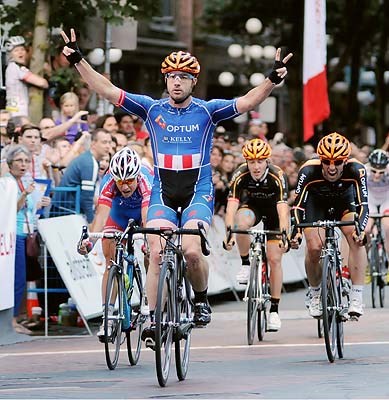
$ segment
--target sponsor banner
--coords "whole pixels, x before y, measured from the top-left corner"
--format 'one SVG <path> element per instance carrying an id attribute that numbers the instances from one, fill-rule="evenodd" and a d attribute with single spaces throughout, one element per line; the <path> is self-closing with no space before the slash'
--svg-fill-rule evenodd
<path id="1" fill-rule="evenodd" d="M 2 194 L 0 204 L 0 219 L 1 223 L 0 228 L 0 310 L 5 310 L 14 307 L 14 279 L 16 231 L 17 197 L 17 185 L 15 180 L 10 177 L 2 177 L 0 180 L 0 190 Z"/>

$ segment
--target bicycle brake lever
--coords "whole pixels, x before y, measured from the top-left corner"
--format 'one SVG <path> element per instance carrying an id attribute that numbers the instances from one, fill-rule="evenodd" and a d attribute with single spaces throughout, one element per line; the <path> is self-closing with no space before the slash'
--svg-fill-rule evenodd
<path id="1" fill-rule="evenodd" d="M 208 256 L 210 254 L 209 243 L 206 237 L 206 234 L 205 229 L 202 223 L 203 222 L 198 222 L 198 228 L 200 232 L 201 246 L 202 252 L 204 256 Z"/>

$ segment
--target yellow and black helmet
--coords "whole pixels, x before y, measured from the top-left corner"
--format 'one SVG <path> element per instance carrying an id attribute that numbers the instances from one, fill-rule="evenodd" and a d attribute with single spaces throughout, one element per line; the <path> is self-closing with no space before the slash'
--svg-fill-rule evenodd
<path id="1" fill-rule="evenodd" d="M 188 52 L 180 51 L 177 52 L 173 52 L 166 57 L 163 61 L 161 65 L 161 69 L 162 75 L 173 71 L 179 71 L 186 72 L 193 75 L 197 77 L 200 72 L 200 65 L 196 57 L 195 57 Z"/>
<path id="2" fill-rule="evenodd" d="M 349 140 L 343 136 L 336 132 L 331 133 L 322 138 L 318 144 L 317 149 L 317 153 L 321 159 L 336 160 L 343 160 L 347 159 L 350 155 L 351 151 L 351 146 Z"/>
<path id="3" fill-rule="evenodd" d="M 251 140 L 245 144 L 242 148 L 242 152 L 243 156 L 246 160 L 265 159 L 269 158 L 271 155 L 272 151 L 270 145 L 266 142 L 260 139 L 255 138 Z"/>

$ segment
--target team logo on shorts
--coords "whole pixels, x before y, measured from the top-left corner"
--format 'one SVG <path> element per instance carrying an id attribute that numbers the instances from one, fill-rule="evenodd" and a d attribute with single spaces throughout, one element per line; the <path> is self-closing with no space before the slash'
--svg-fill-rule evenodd
<path id="1" fill-rule="evenodd" d="M 192 218 L 196 216 L 197 212 L 197 210 L 193 210 L 188 213 L 188 217 Z"/>
<path id="2" fill-rule="evenodd" d="M 161 114 L 155 119 L 155 121 L 162 129 L 166 129 L 167 124 L 164 120 Z"/>
<path id="3" fill-rule="evenodd" d="M 161 217 L 165 215 L 165 211 L 163 210 L 158 210 L 154 212 L 154 216 L 157 217 Z"/>

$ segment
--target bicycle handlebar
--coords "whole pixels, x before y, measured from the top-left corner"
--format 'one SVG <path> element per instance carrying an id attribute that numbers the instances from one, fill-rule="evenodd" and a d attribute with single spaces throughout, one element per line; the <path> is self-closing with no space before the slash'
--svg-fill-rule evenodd
<path id="1" fill-rule="evenodd" d="M 206 235 L 205 229 L 202 223 L 198 222 L 198 229 L 175 228 L 169 227 L 147 228 L 136 226 L 134 220 L 130 219 L 126 228 L 123 233 L 118 232 L 114 233 L 96 232 L 88 233 L 87 226 L 83 226 L 82 231 L 82 240 L 86 239 L 90 237 L 98 239 L 101 238 L 109 238 L 121 241 L 127 236 L 131 235 L 131 238 L 135 240 L 143 238 L 145 234 L 153 234 L 168 238 L 174 235 L 195 235 L 200 236 L 202 253 L 206 256 L 210 254 L 209 245 Z"/>

